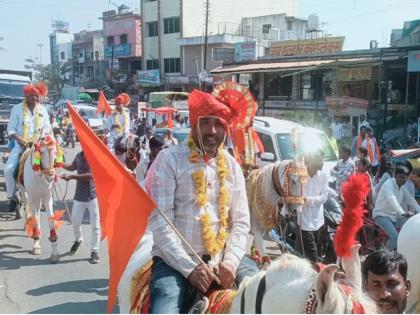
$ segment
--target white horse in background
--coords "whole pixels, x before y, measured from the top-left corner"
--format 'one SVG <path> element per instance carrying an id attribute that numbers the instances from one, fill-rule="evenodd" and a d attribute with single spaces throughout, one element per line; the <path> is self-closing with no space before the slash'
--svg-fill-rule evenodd
<path id="1" fill-rule="evenodd" d="M 297 214 L 301 212 L 303 203 L 303 189 L 307 173 L 306 167 L 303 161 L 295 159 L 293 160 L 285 160 L 279 163 L 267 165 L 260 169 L 253 170 L 250 175 L 246 178 L 246 187 L 251 218 L 251 232 L 254 236 L 254 242 L 265 266 L 269 261 L 269 259 L 265 252 L 264 243 L 264 234 L 278 225 L 280 213 L 282 209 L 287 210 L 287 214 Z"/>
<path id="2" fill-rule="evenodd" d="M 59 256 L 57 245 L 56 220 L 53 210 L 53 199 L 51 190 L 56 172 L 57 147 L 55 142 L 52 138 L 48 137 L 41 139 L 37 145 L 32 147 L 28 153 L 28 158 L 24 161 L 23 172 L 23 183 L 18 180 L 18 184 L 19 194 L 22 200 L 22 205 L 26 214 L 26 228 L 29 236 L 34 239 L 33 254 L 37 255 L 41 254 L 40 238 L 41 236 L 40 211 L 43 204 L 48 215 L 49 233 L 49 239 L 51 243 L 52 251 L 50 259 L 52 263 L 58 262 Z M 40 171 L 35 171 L 33 165 L 36 152 L 36 146 L 38 146 L 40 155 Z"/>
<path id="3" fill-rule="evenodd" d="M 289 254 L 284 254 L 268 266 L 267 270 L 259 272 L 252 277 L 244 279 L 240 285 L 236 295 L 231 304 L 227 306 L 232 314 L 246 313 L 257 313 L 257 308 L 264 313 L 350 313 L 354 312 L 377 313 L 376 304 L 362 290 L 361 262 L 358 253 L 360 245 L 355 245 L 352 249 L 352 255 L 342 260 L 343 268 L 345 272 L 345 279 L 337 279 L 338 265 L 329 265 L 318 274 L 308 260 Z M 129 313 L 135 299 L 137 273 L 151 260 L 151 248 L 153 244 L 152 234 L 146 234 L 131 258 L 125 270 L 118 287 L 118 296 L 121 313 Z M 263 277 L 265 282 L 262 298 L 258 299 L 257 297 Z"/>
<path id="4" fill-rule="evenodd" d="M 408 274 L 407 276 L 411 281 L 412 286 L 410 294 L 408 297 L 406 311 L 408 313 L 420 313 L 420 247 L 418 242 L 420 241 L 420 214 L 417 214 L 409 219 L 403 226 L 399 234 L 397 246 L 399 252 L 406 257 L 408 268 Z"/>

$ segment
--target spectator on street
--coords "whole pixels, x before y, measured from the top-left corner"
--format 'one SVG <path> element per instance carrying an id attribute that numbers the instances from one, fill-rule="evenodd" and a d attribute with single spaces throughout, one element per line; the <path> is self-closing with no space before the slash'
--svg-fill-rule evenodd
<path id="1" fill-rule="evenodd" d="M 170 147 L 176 145 L 178 145 L 178 140 L 174 137 L 171 129 L 166 129 L 164 137 L 165 147 Z"/>
<path id="2" fill-rule="evenodd" d="M 351 151 L 349 147 L 345 145 L 341 145 L 339 152 L 339 157 L 340 159 L 337 164 L 331 172 L 332 176 L 336 177 L 336 190 L 337 194 L 341 197 L 342 196 L 341 192 L 342 184 L 347 181 L 349 177 L 355 173 L 355 166 L 353 161 L 350 156 Z"/>
<path id="3" fill-rule="evenodd" d="M 377 184 L 375 186 L 375 195 L 378 196 L 380 190 L 383 185 L 386 181 L 394 176 L 395 165 L 389 157 L 384 156 L 381 158 L 381 162 L 380 167 L 374 181 L 375 183 L 377 180 Z"/>
<path id="4" fill-rule="evenodd" d="M 344 131 L 342 123 L 337 119 L 331 123 L 331 124 L 329 128 L 332 130 L 332 135 L 337 141 L 339 145 L 344 136 Z"/>
<path id="5" fill-rule="evenodd" d="M 363 263 L 362 270 L 363 281 L 366 290 L 377 304 L 381 314 L 403 314 L 407 304 L 407 299 L 411 290 L 411 283 L 407 276 L 408 265 L 405 257 L 395 251 L 391 251 L 387 249 L 379 249 L 370 254 Z"/>
<path id="6" fill-rule="evenodd" d="M 376 139 L 373 134 L 373 128 L 369 126 L 367 126 L 367 136 L 365 139 L 362 143 L 362 147 L 366 148 L 368 152 L 368 157 L 370 162 L 372 175 L 375 176 L 379 167 L 379 164 L 381 157 L 379 146 Z"/>
<path id="7" fill-rule="evenodd" d="M 374 209 L 372 214 L 376 224 L 388 235 L 389 239 L 387 247 L 391 249 L 397 249 L 397 242 L 398 234 L 397 227 L 400 227 L 406 220 L 409 215 L 404 210 L 402 207 L 406 202 L 415 212 L 420 213 L 420 207 L 416 201 L 404 185 L 407 181 L 409 174 L 409 170 L 407 166 L 403 165 L 398 165 L 395 170 L 395 178 L 392 178 L 386 181 L 381 188 L 377 197 Z"/>
<path id="8" fill-rule="evenodd" d="M 367 197 L 366 198 L 366 208 L 370 215 L 373 208 L 373 202 L 375 198 L 374 193 L 374 186 L 372 178 L 369 172 L 370 168 L 369 160 L 367 158 L 363 157 L 362 158 L 358 160 L 355 164 L 356 168 L 356 173 L 360 174 L 364 174 L 368 179 L 370 186 L 370 191 Z"/>
<path id="9" fill-rule="evenodd" d="M 141 137 L 140 138 L 141 148 L 147 152 L 148 155 L 149 151 L 150 153 L 149 142 L 153 135 L 153 131 L 152 127 L 146 127 L 145 133 L 146 134 Z"/>
<path id="10" fill-rule="evenodd" d="M 354 158 L 357 154 L 359 148 L 363 146 L 363 142 L 367 137 L 367 127 L 370 125 L 366 124 L 362 124 L 359 129 L 360 130 L 359 135 L 354 138 L 352 142 L 351 151 L 351 157 Z"/>
<path id="11" fill-rule="evenodd" d="M 304 197 L 305 203 L 302 208 L 302 212 L 298 218 L 298 223 L 301 233 L 297 233 L 295 244 L 297 250 L 310 261 L 315 263 L 319 261 L 319 253 L 318 251 L 320 239 L 320 233 L 324 223 L 323 204 L 327 201 L 329 193 L 328 188 L 328 175 L 322 171 L 323 163 L 323 152 L 319 150 L 314 152 L 308 153 L 305 157 L 305 164 L 307 165 L 308 177 L 304 192 Z"/>
<path id="12" fill-rule="evenodd" d="M 90 168 L 83 151 L 81 151 L 76 156 L 71 164 L 65 164 L 64 169 L 68 171 L 77 171 L 77 174 L 64 174 L 60 177 L 66 181 L 73 180 L 77 180 L 71 217 L 75 240 L 69 252 L 70 255 L 76 255 L 83 241 L 82 226 L 83 217 L 86 210 L 89 211 L 91 227 L 91 245 L 90 243 L 91 255 L 89 261 L 91 264 L 95 264 L 100 261 L 99 254 L 99 249 L 101 237 L 101 233 L 99 209 L 96 193 L 96 190 Z"/>

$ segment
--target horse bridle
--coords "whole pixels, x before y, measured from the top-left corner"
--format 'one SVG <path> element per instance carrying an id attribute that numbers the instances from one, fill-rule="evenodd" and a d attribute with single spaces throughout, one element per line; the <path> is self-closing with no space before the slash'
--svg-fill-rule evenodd
<path id="1" fill-rule="evenodd" d="M 255 314 L 262 314 L 262 304 L 265 292 L 266 292 L 266 274 L 264 274 L 260 280 L 258 287 L 257 292 L 255 307 Z M 246 285 L 243 290 L 241 295 L 240 310 L 240 314 L 245 314 L 245 297 Z"/>
<path id="2" fill-rule="evenodd" d="M 49 143 L 43 144 L 39 143 L 40 147 L 47 147 L 49 155 L 49 168 L 42 168 L 42 163 L 41 166 L 41 174 L 44 175 L 50 175 L 50 176 L 54 175 L 55 171 L 55 163 L 53 155 L 54 145 L 52 144 L 47 144 Z M 31 152 L 31 153 L 31 161 L 33 158 L 34 151 Z"/>

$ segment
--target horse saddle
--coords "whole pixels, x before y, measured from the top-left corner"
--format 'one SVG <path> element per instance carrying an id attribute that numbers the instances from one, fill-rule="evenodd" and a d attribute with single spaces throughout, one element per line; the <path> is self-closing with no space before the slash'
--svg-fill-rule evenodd
<path id="1" fill-rule="evenodd" d="M 15 173 L 15 179 L 24 186 L 24 176 L 23 178 L 24 170 L 24 166 L 26 161 L 29 157 L 31 154 L 32 150 L 29 148 L 27 148 L 20 156 L 20 158 L 18 166 Z"/>
<path id="2" fill-rule="evenodd" d="M 151 278 L 151 274 L 153 263 L 152 259 L 146 263 L 146 264 L 139 268 L 131 279 L 130 288 L 130 299 L 131 305 L 130 310 L 130 314 L 149 314 L 150 306 L 150 293 L 149 286 Z M 228 314 L 233 300 L 236 295 L 236 290 L 210 290 L 205 296 L 209 301 L 207 308 L 203 310 L 203 313 L 212 314 Z M 186 300 L 190 302 L 183 307 L 187 312 L 197 301 L 196 290 L 187 290 L 187 296 Z"/>

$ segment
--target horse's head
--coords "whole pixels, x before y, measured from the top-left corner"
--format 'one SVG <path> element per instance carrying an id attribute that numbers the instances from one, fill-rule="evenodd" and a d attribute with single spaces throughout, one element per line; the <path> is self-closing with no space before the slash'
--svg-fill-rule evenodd
<path id="1" fill-rule="evenodd" d="M 304 203 L 304 198 L 303 193 L 304 189 L 304 185 L 308 176 L 306 167 L 303 160 L 296 159 L 289 161 L 287 161 L 285 168 L 283 189 L 284 193 L 284 200 L 287 210 L 289 214 L 296 214 L 300 212 Z"/>
<path id="2" fill-rule="evenodd" d="M 361 285 L 352 283 L 353 280 L 342 279 L 338 279 L 337 274 L 339 267 L 336 265 L 329 265 L 317 274 L 309 261 L 290 254 L 283 254 L 280 258 L 273 262 L 268 268 L 265 275 L 266 287 L 265 293 L 263 296 L 261 309 L 263 313 L 292 313 L 296 314 L 303 313 L 355 313 L 359 312 L 364 313 L 376 313 L 377 309 L 375 303 L 366 295 L 361 291 Z M 255 313 L 255 295 L 260 287 L 262 272 L 250 278 L 244 280 L 240 287 L 238 294 L 238 298 L 234 303 L 232 311 L 239 313 L 239 306 L 243 287 L 246 287 L 245 302 L 245 312 Z"/>
<path id="3" fill-rule="evenodd" d="M 56 172 L 56 168 L 62 167 L 64 161 L 63 152 L 60 146 L 58 146 L 54 139 L 49 136 L 44 137 L 46 138 L 41 138 L 39 142 L 33 146 L 33 167 L 34 171 L 41 173 L 45 177 L 50 180 L 52 179 Z"/>

